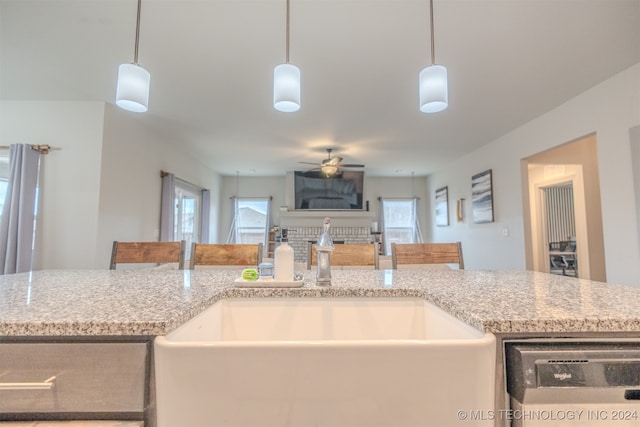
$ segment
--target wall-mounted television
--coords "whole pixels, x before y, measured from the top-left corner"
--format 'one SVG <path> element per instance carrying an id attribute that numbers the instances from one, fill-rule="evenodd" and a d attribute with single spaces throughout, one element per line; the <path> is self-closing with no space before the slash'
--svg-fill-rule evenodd
<path id="1" fill-rule="evenodd" d="M 364 171 L 349 171 L 343 170 L 340 173 L 330 177 L 325 177 L 321 172 L 311 171 L 304 172 L 300 171 L 294 172 L 294 196 L 296 210 L 363 210 Z"/>

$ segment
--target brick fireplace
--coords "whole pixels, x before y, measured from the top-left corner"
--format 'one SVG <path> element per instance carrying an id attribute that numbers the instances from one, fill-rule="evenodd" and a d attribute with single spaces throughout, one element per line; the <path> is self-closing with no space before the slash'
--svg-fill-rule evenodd
<path id="1" fill-rule="evenodd" d="M 307 259 L 308 242 L 317 240 L 322 232 L 322 225 L 325 217 L 329 217 L 331 221 L 330 233 L 334 241 L 341 241 L 347 244 L 364 244 L 372 242 L 371 227 L 372 222 L 377 221 L 376 215 L 366 211 L 352 212 L 330 211 L 314 212 L 280 211 L 280 228 L 288 228 L 289 243 L 294 249 L 295 262 L 306 263 Z"/>
<path id="2" fill-rule="evenodd" d="M 322 231 L 322 227 L 312 227 L 302 226 L 300 227 L 289 227 L 289 244 L 294 248 L 294 256 L 295 262 L 307 263 L 308 241 L 316 241 Z M 330 231 L 334 242 L 340 242 L 348 244 L 366 244 L 372 241 L 369 227 L 332 227 Z"/>

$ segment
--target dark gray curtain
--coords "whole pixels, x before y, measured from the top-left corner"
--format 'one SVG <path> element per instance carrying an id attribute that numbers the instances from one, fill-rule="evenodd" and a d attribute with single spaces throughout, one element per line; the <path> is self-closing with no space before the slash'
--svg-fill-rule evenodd
<path id="1" fill-rule="evenodd" d="M 200 218 L 201 223 L 200 226 L 201 235 L 200 240 L 201 243 L 209 243 L 210 225 L 210 190 L 204 188 L 201 193 L 201 202 L 202 206 Z"/>
<path id="2" fill-rule="evenodd" d="M 9 274 L 30 271 L 32 267 L 36 201 L 40 152 L 32 149 L 30 144 L 11 144 L 10 149 L 9 172 L 8 184 L 5 202 L 0 223 L 0 269 L 3 274 Z"/>
<path id="3" fill-rule="evenodd" d="M 175 207 L 175 178 L 174 174 L 165 172 L 162 176 L 161 206 L 160 225 L 160 241 L 174 241 Z"/>

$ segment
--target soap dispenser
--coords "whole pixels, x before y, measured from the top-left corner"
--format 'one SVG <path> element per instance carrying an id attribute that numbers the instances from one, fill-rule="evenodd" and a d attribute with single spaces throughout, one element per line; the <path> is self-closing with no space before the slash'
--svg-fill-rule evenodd
<path id="1" fill-rule="evenodd" d="M 274 280 L 285 282 L 294 282 L 294 250 L 288 243 L 288 230 L 283 228 L 281 232 L 281 242 L 274 252 Z"/>
<path id="2" fill-rule="evenodd" d="M 323 230 L 316 243 L 317 261 L 317 266 L 316 283 L 320 286 L 327 286 L 331 285 L 330 253 L 334 251 L 333 241 L 329 231 L 330 225 L 330 217 L 325 217 L 323 224 Z"/>

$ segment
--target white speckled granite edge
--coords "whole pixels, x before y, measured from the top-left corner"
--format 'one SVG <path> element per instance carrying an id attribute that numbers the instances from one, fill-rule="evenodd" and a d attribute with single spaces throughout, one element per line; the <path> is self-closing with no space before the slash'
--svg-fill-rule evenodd
<path id="1" fill-rule="evenodd" d="M 0 326 L 0 336 L 154 336 L 162 333 L 168 329 L 167 322 L 93 322 L 89 321 L 85 322 L 48 322 L 30 321 L 28 322 L 13 322 L 7 325 Z"/>
<path id="2" fill-rule="evenodd" d="M 496 333 L 595 332 L 640 332 L 640 289 L 526 271 L 458 271 L 337 270 L 333 272 L 332 287 L 315 286 L 313 272 L 304 272 L 305 284 L 302 288 L 234 288 L 233 283 L 240 271 L 228 270 L 208 270 L 204 271 L 44 271 L 0 277 L 0 336 L 153 336 L 166 334 L 223 298 L 299 297 L 420 297 L 481 331 Z"/>
<path id="3" fill-rule="evenodd" d="M 549 319 L 519 320 L 487 320 L 483 321 L 483 330 L 490 331 L 493 333 L 530 333 L 534 332 L 561 333 L 568 333 L 629 332 L 640 333 L 639 324 L 639 320 L 633 319 L 583 318 L 585 319 Z"/>

